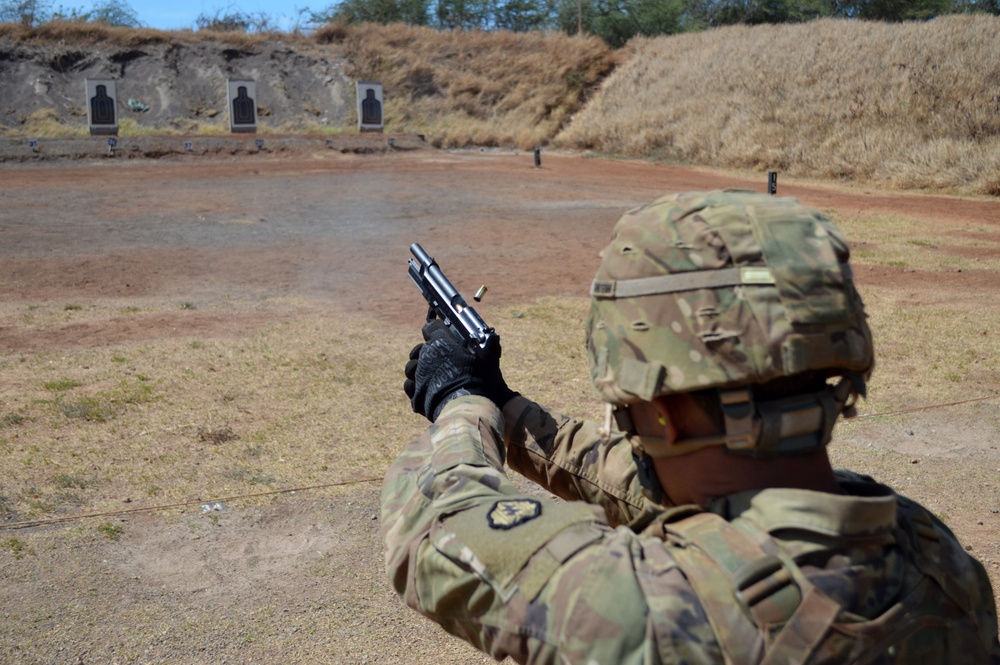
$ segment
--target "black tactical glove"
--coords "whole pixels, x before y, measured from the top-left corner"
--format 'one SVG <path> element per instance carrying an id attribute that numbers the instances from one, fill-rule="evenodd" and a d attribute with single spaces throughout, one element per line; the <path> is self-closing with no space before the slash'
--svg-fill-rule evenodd
<path id="1" fill-rule="evenodd" d="M 481 354 L 474 353 L 466 348 L 441 320 L 435 319 L 428 322 L 422 330 L 425 341 L 412 349 L 404 371 L 406 377 L 404 391 L 411 401 L 413 410 L 434 422 L 446 402 L 461 395 L 477 395 L 487 397 L 500 408 L 510 399 L 518 394 L 507 387 L 499 367 L 501 348 L 498 337 L 494 337 Z"/>

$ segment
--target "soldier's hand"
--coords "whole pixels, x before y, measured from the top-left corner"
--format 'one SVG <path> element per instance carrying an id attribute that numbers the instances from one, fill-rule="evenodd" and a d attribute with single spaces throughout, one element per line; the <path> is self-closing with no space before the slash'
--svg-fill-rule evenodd
<path id="1" fill-rule="evenodd" d="M 499 365 L 502 350 L 498 338 L 494 338 L 482 353 L 476 354 L 466 348 L 441 320 L 435 319 L 427 323 L 422 330 L 425 341 L 412 349 L 404 371 L 405 376 L 404 391 L 410 399 L 413 410 L 434 422 L 447 401 L 462 395 L 477 395 L 487 397 L 500 408 L 517 393 L 509 389 L 504 380 Z"/>

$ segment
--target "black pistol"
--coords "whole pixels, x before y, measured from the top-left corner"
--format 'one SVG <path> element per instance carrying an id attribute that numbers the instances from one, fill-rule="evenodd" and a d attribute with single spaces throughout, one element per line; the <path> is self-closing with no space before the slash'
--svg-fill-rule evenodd
<path id="1" fill-rule="evenodd" d="M 433 258 L 428 255 L 418 243 L 410 245 L 410 250 L 416 259 L 409 259 L 409 276 L 416 285 L 429 305 L 428 318 L 436 317 L 441 319 L 468 349 L 478 354 L 484 350 L 491 339 L 496 337 L 496 333 L 463 298 L 449 281 Z M 484 286 L 476 295 L 476 301 L 485 290 Z"/>

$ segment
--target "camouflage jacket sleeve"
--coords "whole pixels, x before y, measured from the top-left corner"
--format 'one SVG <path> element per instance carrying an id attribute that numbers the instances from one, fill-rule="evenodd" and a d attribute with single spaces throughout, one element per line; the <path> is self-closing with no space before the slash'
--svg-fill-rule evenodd
<path id="1" fill-rule="evenodd" d="M 569 418 L 520 396 L 509 401 L 504 408 L 507 463 L 511 468 L 563 499 L 584 501 L 601 506 L 605 510 L 610 524 L 638 524 L 663 509 L 642 495 L 630 443 L 617 431 L 607 442 L 602 438 L 597 422 Z"/>
<path id="2" fill-rule="evenodd" d="M 382 490 L 382 523 L 388 575 L 405 602 L 449 631 L 500 660 L 508 656 L 521 663 L 658 663 L 657 642 L 665 640 L 676 645 L 680 663 L 717 662 L 713 634 L 683 576 L 666 556 L 661 540 L 644 541 L 627 528 L 610 529 L 602 509 L 580 502 L 568 502 L 520 493 L 502 472 L 502 414 L 485 399 L 469 396 L 452 400 L 426 434 L 408 446 L 391 467 Z M 663 622 L 651 623 L 650 615 L 663 612 L 685 619 L 676 623 L 676 635 L 660 634 Z"/>

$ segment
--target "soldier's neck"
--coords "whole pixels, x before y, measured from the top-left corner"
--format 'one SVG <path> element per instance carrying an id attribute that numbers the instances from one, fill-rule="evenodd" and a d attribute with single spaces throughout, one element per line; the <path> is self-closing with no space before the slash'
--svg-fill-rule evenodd
<path id="1" fill-rule="evenodd" d="M 654 466 L 664 491 L 674 504 L 704 504 L 713 499 L 748 490 L 775 488 L 803 489 L 837 494 L 842 493 L 836 480 L 825 448 L 803 455 L 761 459 L 727 455 L 722 446 L 713 446 L 685 455 L 654 460 Z"/>

